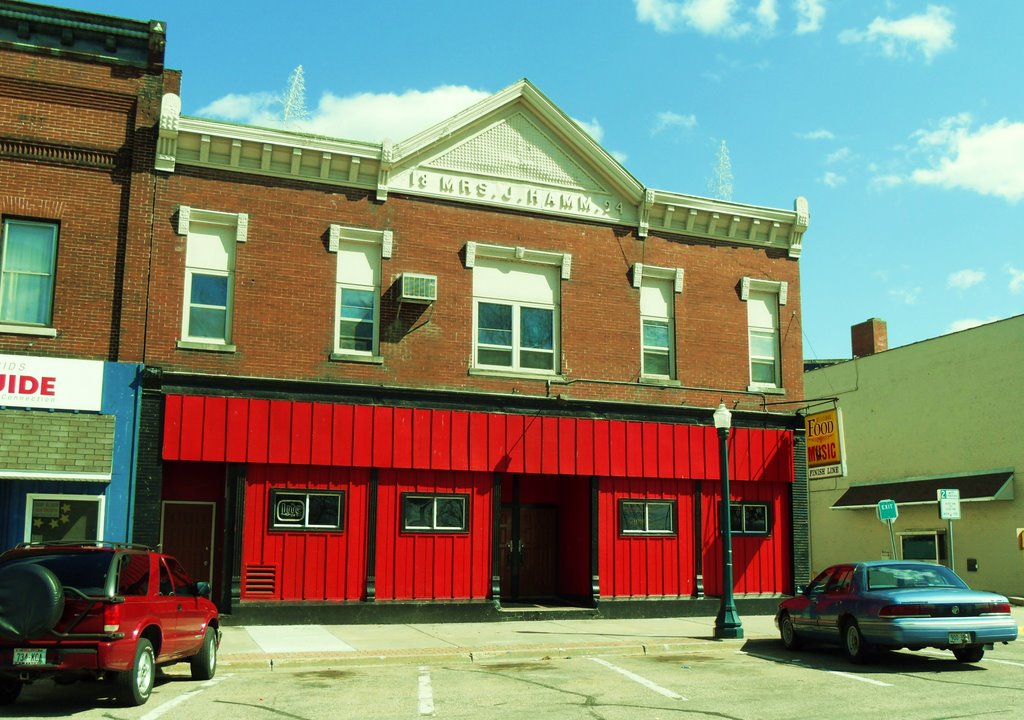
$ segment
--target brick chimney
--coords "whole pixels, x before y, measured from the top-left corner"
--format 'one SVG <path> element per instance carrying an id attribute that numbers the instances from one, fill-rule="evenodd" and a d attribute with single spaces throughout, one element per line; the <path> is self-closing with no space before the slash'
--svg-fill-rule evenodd
<path id="1" fill-rule="evenodd" d="M 851 327 L 851 335 L 852 353 L 854 358 L 867 356 L 886 351 L 888 347 L 887 330 L 886 322 L 880 319 L 872 318 Z"/>

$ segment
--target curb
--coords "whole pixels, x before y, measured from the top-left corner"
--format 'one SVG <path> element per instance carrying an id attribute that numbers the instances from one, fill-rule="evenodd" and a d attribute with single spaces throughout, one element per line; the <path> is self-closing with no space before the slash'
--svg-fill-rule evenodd
<path id="1" fill-rule="evenodd" d="M 522 661 L 526 660 L 541 661 L 598 655 L 642 655 L 666 653 L 681 653 L 708 645 L 727 644 L 740 645 L 747 640 L 759 638 L 744 638 L 732 640 L 716 640 L 708 638 L 680 642 L 644 643 L 630 642 L 617 644 L 545 645 L 508 647 L 486 646 L 476 649 L 462 647 L 357 651 L 349 653 L 284 653 L 273 657 L 263 653 L 242 653 L 219 656 L 219 665 L 225 668 L 244 669 L 295 669 L 303 667 L 333 665 L 398 665 L 436 662 L 440 659 L 449 663 L 471 663 L 507 660 Z"/>

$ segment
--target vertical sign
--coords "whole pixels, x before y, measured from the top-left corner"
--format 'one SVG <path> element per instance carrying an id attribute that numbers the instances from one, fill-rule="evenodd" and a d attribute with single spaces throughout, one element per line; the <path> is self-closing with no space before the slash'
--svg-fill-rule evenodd
<path id="1" fill-rule="evenodd" d="M 893 560 L 899 559 L 896 549 L 895 537 L 893 527 L 894 522 L 898 517 L 898 507 L 895 501 L 891 499 L 883 499 L 878 502 L 876 510 L 880 521 L 887 523 L 889 532 Z"/>
<path id="2" fill-rule="evenodd" d="M 805 423 L 807 450 L 808 480 L 832 477 L 846 476 L 845 451 L 844 453 L 841 413 L 837 407 L 830 410 L 805 416 Z"/>
<path id="3" fill-rule="evenodd" d="M 955 565 L 953 535 L 953 520 L 958 520 L 961 518 L 959 489 L 938 489 L 937 492 L 940 519 L 947 520 L 947 534 L 949 546 L 949 568 L 955 571 Z"/>

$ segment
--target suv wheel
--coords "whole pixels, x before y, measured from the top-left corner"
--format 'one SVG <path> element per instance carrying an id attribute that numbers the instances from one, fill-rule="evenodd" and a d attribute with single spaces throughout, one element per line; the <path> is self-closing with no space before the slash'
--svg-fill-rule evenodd
<path id="1" fill-rule="evenodd" d="M 155 658 L 151 642 L 145 638 L 140 638 L 137 644 L 134 662 L 131 668 L 125 672 L 118 673 L 116 677 L 119 698 L 126 706 L 138 706 L 144 704 L 149 698 L 154 687 L 156 671 Z"/>
<path id="2" fill-rule="evenodd" d="M 201 648 L 197 654 L 190 659 L 191 679 L 203 681 L 213 679 L 216 670 L 217 660 L 217 652 L 216 631 L 211 627 L 207 627 Z"/>
<path id="3" fill-rule="evenodd" d="M 23 685 L 20 681 L 4 678 L 0 678 L 0 705 L 5 705 L 13 703 L 18 697 L 21 691 Z"/>

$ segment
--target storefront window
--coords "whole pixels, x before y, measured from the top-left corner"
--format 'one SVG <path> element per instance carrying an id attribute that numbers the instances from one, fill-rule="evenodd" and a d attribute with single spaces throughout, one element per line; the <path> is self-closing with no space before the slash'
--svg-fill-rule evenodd
<path id="1" fill-rule="evenodd" d="M 27 498 L 26 526 L 25 541 L 38 542 L 75 541 L 93 541 L 102 539 L 102 520 L 103 496 L 55 495 L 30 494 Z"/>

